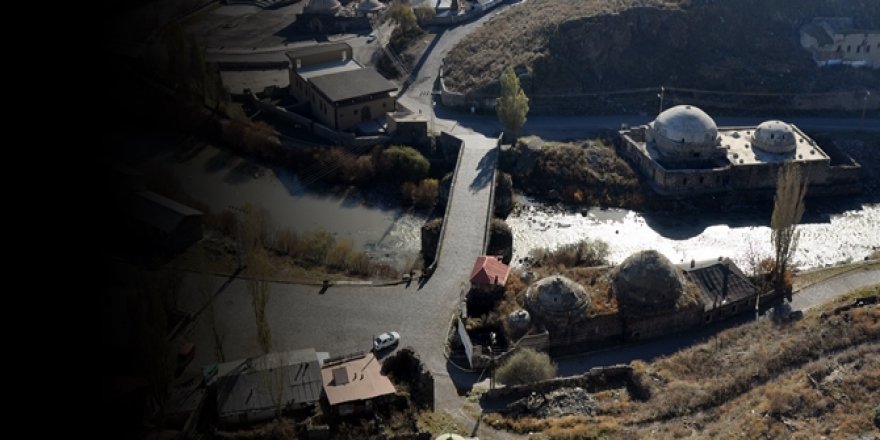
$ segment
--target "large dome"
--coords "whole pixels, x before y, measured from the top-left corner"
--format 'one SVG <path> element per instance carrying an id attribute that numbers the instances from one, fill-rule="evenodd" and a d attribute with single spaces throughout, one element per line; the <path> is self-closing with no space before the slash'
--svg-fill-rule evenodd
<path id="1" fill-rule="evenodd" d="M 752 142 L 755 147 L 768 152 L 773 153 L 780 154 L 792 152 L 796 149 L 796 141 L 794 131 L 790 125 L 784 122 L 776 120 L 770 120 L 762 123 L 757 127 L 752 136 Z"/>
<path id="2" fill-rule="evenodd" d="M 304 8 L 305 12 L 316 14 L 335 14 L 342 7 L 338 0 L 311 0 L 308 5 Z"/>
<path id="3" fill-rule="evenodd" d="M 651 124 L 651 136 L 661 154 L 673 159 L 702 159 L 709 155 L 715 148 L 717 144 L 717 126 L 711 117 L 698 108 L 688 105 L 681 105 L 670 108 L 659 114 Z"/>
<path id="4" fill-rule="evenodd" d="M 560 275 L 555 275 L 538 280 L 528 288 L 525 299 L 525 306 L 533 318 L 542 322 L 552 332 L 559 330 L 564 330 L 565 326 L 583 319 L 589 306 L 590 300 L 582 286 L 572 280 Z"/>
<path id="5" fill-rule="evenodd" d="M 666 257 L 654 250 L 648 250 L 631 255 L 618 267 L 612 275 L 612 286 L 623 311 L 627 313 L 649 313 L 661 311 L 667 311 L 673 308 L 684 290 L 685 282 L 683 275 Z"/>

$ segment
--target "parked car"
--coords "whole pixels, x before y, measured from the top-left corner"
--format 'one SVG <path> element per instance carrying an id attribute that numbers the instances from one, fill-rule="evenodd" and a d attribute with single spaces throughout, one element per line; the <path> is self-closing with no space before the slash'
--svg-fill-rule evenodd
<path id="1" fill-rule="evenodd" d="M 367 38 L 366 42 L 369 43 L 371 43 L 377 39 L 375 38 L 377 38 L 375 34 L 370 34 Z"/>
<path id="2" fill-rule="evenodd" d="M 374 339 L 373 343 L 373 347 L 374 351 L 379 351 L 395 345 L 399 343 L 400 339 L 399 333 L 395 332 L 387 332 L 379 335 Z"/>

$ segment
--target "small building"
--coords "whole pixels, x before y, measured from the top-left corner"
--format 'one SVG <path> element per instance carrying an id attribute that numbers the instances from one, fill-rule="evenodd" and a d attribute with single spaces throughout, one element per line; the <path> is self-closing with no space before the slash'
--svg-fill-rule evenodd
<path id="1" fill-rule="evenodd" d="M 303 48 L 288 52 L 291 63 L 290 94 L 302 102 L 308 103 L 313 116 L 324 125 L 337 130 L 349 130 L 362 123 L 385 115 L 396 110 L 397 86 L 385 78 L 373 68 L 366 68 L 352 58 L 352 47 L 345 43 L 334 43 Z"/>
<path id="2" fill-rule="evenodd" d="M 330 408 L 339 415 L 348 415 L 368 412 L 372 412 L 376 404 L 390 398 L 395 394 L 396 390 L 389 378 L 381 373 L 381 365 L 372 352 L 338 360 L 328 360 L 321 370 L 324 391 Z"/>
<path id="3" fill-rule="evenodd" d="M 209 383 L 216 385 L 217 412 L 221 423 L 226 426 L 267 420 L 273 417 L 279 404 L 283 410 L 299 409 L 314 404 L 320 400 L 322 390 L 319 358 L 314 349 L 302 349 L 293 351 L 272 353 L 258 357 L 224 363 L 213 367 Z"/>
<path id="4" fill-rule="evenodd" d="M 715 320 L 740 313 L 755 307 L 757 298 L 760 292 L 730 259 L 719 259 L 700 262 L 693 261 L 689 264 L 679 265 L 688 279 L 699 288 L 704 306 L 704 323 L 709 323 Z"/>
<path id="5" fill-rule="evenodd" d="M 499 256 L 479 256 L 473 267 L 469 278 L 472 289 L 481 290 L 491 290 L 502 289 L 506 283 L 510 271 L 510 267 L 502 262 Z"/>
<path id="6" fill-rule="evenodd" d="M 867 30 L 857 28 L 852 18 L 848 17 L 820 17 L 803 26 L 800 30 L 800 40 L 801 46 L 812 54 L 814 60 L 819 66 L 846 65 L 856 67 L 863 67 L 880 68 L 880 29 Z"/>
<path id="7" fill-rule="evenodd" d="M 184 250 L 202 238 L 202 212 L 150 191 L 142 191 L 133 195 L 128 205 L 128 214 L 134 220 L 136 224 L 132 232 L 138 245 L 154 248 L 164 252 L 176 253 Z"/>
<path id="8" fill-rule="evenodd" d="M 861 167 L 849 157 L 834 149 L 825 150 L 795 125 L 775 120 L 767 121 L 752 127 L 717 127 L 714 120 L 699 108 L 688 105 L 679 105 L 663 111 L 650 124 L 621 131 L 622 153 L 637 169 L 656 193 L 673 197 L 728 193 L 758 197 L 771 196 L 775 191 L 778 171 L 786 161 L 800 164 L 809 186 L 808 195 L 835 195 L 856 193 L 861 190 Z"/>

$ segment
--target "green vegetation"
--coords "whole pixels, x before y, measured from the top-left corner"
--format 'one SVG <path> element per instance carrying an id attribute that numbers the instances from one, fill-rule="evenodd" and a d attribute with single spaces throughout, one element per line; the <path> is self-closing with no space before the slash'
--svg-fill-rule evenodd
<path id="1" fill-rule="evenodd" d="M 376 165 L 379 174 L 388 179 L 400 182 L 407 181 L 418 181 L 427 177 L 430 166 L 430 162 L 420 153 L 415 148 L 404 146 L 391 146 L 381 152 Z"/>
<path id="2" fill-rule="evenodd" d="M 547 354 L 543 353 L 537 352 L 529 348 L 523 348 L 514 353 L 496 372 L 496 376 L 498 380 L 507 385 L 513 385 L 533 383 L 553 378 L 556 374 L 556 367 Z"/>
<path id="3" fill-rule="evenodd" d="M 515 187 L 528 194 L 556 201 L 589 206 L 605 206 L 638 209 L 645 208 L 647 199 L 636 173 L 626 161 L 619 156 L 610 142 L 597 139 L 576 143 L 545 143 L 537 138 L 522 138 L 514 147 L 502 154 L 499 164 L 502 170 L 511 174 Z"/>
<path id="4" fill-rule="evenodd" d="M 587 238 L 575 243 L 563 245 L 552 251 L 547 248 L 539 248 L 535 249 L 530 252 L 531 265 L 534 267 L 560 267 L 565 268 L 599 266 L 608 264 L 609 248 L 608 244 L 601 240 L 595 240 Z"/>
<path id="5" fill-rule="evenodd" d="M 418 27 L 418 20 L 412 6 L 400 0 L 394 0 L 390 5 L 386 16 L 388 20 L 394 22 L 401 29 L 405 32 Z"/>
<path id="6" fill-rule="evenodd" d="M 431 208 L 436 204 L 439 192 L 439 184 L 437 179 L 423 179 L 418 183 L 408 182 L 404 182 L 401 187 L 402 198 L 405 204 L 411 204 L 419 208 Z"/>
<path id="7" fill-rule="evenodd" d="M 435 9 L 429 6 L 421 6 L 414 9 L 414 13 L 416 17 L 417 21 L 420 26 L 424 26 L 428 22 L 433 19 L 435 15 Z"/>
<path id="8" fill-rule="evenodd" d="M 516 135 L 526 122 L 526 117 L 529 111 L 528 98 L 522 89 L 518 78 L 512 68 L 508 67 L 500 77 L 501 92 L 500 96 L 496 101 L 496 112 L 501 123 L 514 139 Z"/>

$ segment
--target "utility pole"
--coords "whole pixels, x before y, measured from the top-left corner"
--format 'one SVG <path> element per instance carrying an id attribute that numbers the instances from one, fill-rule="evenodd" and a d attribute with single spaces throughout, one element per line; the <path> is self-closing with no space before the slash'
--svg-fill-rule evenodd
<path id="1" fill-rule="evenodd" d="M 496 335 L 495 332 L 490 332 L 490 345 L 489 349 L 490 353 L 490 389 L 495 390 L 495 377 L 494 379 L 495 371 L 495 356 L 494 347 L 496 339 Z"/>

